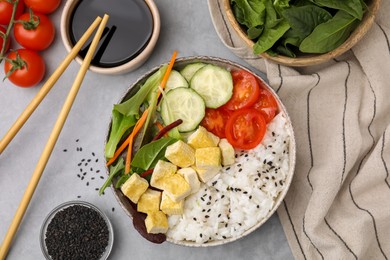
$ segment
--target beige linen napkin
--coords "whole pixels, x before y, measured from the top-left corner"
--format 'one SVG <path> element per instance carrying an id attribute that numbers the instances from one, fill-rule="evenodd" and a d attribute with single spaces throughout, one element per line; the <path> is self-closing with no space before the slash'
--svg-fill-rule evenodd
<path id="1" fill-rule="evenodd" d="M 390 1 L 384 0 L 379 14 L 373 27 L 360 43 L 344 56 L 322 65 L 296 69 L 278 65 L 253 55 L 251 50 L 238 38 L 225 16 L 221 0 L 208 0 L 209 8 L 217 33 L 226 47 L 251 65 L 266 73 L 270 84 L 277 92 L 286 106 L 294 126 L 297 145 L 297 161 L 295 173 L 291 187 L 284 201 L 278 209 L 278 213 L 290 246 L 296 259 L 390 259 L 390 126 Z"/>

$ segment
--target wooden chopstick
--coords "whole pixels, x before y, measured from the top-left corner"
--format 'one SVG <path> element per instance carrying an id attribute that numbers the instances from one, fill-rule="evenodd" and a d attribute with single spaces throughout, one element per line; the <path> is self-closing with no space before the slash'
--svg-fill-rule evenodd
<path id="1" fill-rule="evenodd" d="M 109 16 L 105 14 L 94 37 L 91 45 L 72 86 L 51 133 L 47 143 L 38 162 L 35 170 L 25 192 L 6 235 L 0 248 L 0 259 L 4 259 L 8 252 L 10 245 L 23 217 L 29 203 L 36 188 L 45 167 L 64 124 L 80 87 L 89 66 L 109 17 Z"/>
<path id="2" fill-rule="evenodd" d="M 40 90 L 26 108 L 8 131 L 0 142 L 0 155 L 11 141 L 20 129 L 28 119 L 38 106 L 51 89 L 68 66 L 72 60 L 76 57 L 82 47 L 90 37 L 100 23 L 102 19 L 101 17 L 97 17 L 80 39 L 65 58 L 59 66 L 45 83 Z"/>

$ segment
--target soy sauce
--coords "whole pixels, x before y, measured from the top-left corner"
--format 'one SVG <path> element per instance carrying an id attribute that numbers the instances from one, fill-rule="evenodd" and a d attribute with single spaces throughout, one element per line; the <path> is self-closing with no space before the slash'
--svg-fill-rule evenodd
<path id="1" fill-rule="evenodd" d="M 94 57 L 91 63 L 96 66 L 109 68 L 119 66 L 131 60 L 139 54 L 147 45 L 151 37 L 153 29 L 153 18 L 150 10 L 147 4 L 142 0 L 81 0 L 75 7 L 70 20 L 70 34 L 73 45 L 78 41 L 97 16 L 103 17 L 106 12 L 110 17 Z M 91 40 L 81 49 L 79 56 L 85 57 Z"/>

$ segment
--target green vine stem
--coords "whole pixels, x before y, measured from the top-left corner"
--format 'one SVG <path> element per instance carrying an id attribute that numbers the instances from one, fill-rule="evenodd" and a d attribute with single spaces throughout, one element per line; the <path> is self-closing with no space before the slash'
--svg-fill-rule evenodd
<path id="1" fill-rule="evenodd" d="M 14 21 L 18 3 L 19 3 L 19 0 L 6 0 L 10 3 L 13 4 L 13 10 L 12 14 L 11 19 L 7 28 L 5 35 L 2 35 L 3 39 L 3 42 L 0 53 L 0 65 L 2 61 L 3 61 L 6 47 L 7 41 L 8 41 L 9 35 L 14 24 Z"/>

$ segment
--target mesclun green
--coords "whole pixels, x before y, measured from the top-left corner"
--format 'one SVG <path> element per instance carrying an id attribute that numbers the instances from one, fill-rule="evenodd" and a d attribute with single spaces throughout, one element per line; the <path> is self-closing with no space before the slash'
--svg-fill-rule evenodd
<path id="1" fill-rule="evenodd" d="M 363 0 L 272 0 L 231 0 L 232 9 L 237 21 L 247 29 L 248 37 L 255 42 L 253 49 L 255 54 L 260 54 L 266 52 L 272 56 L 280 54 L 291 57 L 295 57 L 299 53 L 325 53 L 335 49 L 343 43 L 357 26 L 361 20 L 366 9 L 366 6 Z"/>

